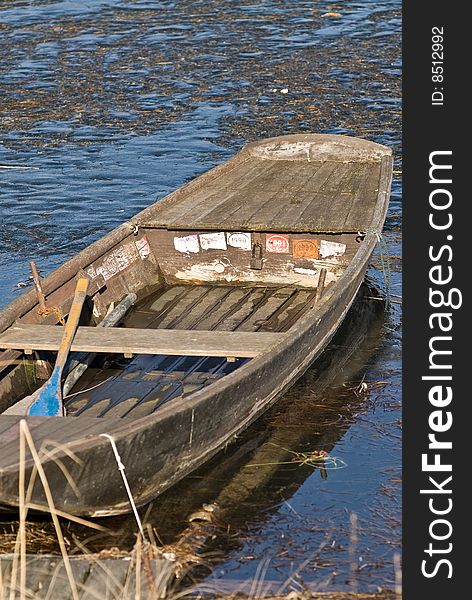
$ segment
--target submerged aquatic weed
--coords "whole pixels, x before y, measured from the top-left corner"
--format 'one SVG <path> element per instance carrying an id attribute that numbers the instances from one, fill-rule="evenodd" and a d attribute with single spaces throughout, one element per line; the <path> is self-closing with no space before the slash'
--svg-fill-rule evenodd
<path id="1" fill-rule="evenodd" d="M 347 467 L 347 463 L 338 457 L 329 455 L 325 450 L 316 450 L 309 452 L 297 452 L 283 447 L 273 443 L 269 444 L 282 449 L 293 456 L 292 460 L 269 463 L 250 463 L 244 468 L 274 465 L 290 465 L 295 463 L 301 466 L 304 465 L 314 467 L 318 467 L 327 470 L 339 469 Z"/>

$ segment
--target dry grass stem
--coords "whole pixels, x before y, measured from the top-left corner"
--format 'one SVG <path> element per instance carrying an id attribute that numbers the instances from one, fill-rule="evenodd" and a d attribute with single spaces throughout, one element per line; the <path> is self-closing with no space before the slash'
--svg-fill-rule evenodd
<path id="1" fill-rule="evenodd" d="M 35 446 L 26 420 L 22 419 L 20 422 L 20 430 L 24 435 L 28 444 L 31 453 L 46 496 L 47 502 L 50 509 L 59 545 L 64 562 L 64 566 L 67 574 L 72 594 L 73 600 L 79 600 L 77 588 L 68 556 L 62 531 L 56 511 L 54 502 L 51 490 L 39 456 Z"/>
<path id="2" fill-rule="evenodd" d="M 20 600 L 25 600 L 26 576 L 26 524 L 27 508 L 25 504 L 25 470 L 26 450 L 25 437 L 22 431 L 20 432 L 19 449 L 19 458 L 20 462 L 19 479 L 19 502 L 20 518 L 19 527 L 20 549 Z"/>
<path id="3" fill-rule="evenodd" d="M 34 503 L 30 502 L 26 505 L 28 509 L 32 509 L 39 512 L 43 512 L 49 514 L 54 514 L 65 519 L 98 531 L 105 532 L 109 531 L 107 527 L 71 514 L 56 508 L 52 511 L 48 509 L 41 505 Z"/>

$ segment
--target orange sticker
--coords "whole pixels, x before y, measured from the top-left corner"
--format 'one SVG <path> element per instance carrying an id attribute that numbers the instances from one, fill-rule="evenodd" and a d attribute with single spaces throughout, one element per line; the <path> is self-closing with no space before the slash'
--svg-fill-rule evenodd
<path id="1" fill-rule="evenodd" d="M 266 251 L 274 253 L 289 253 L 289 238 L 287 235 L 275 234 L 266 234 Z"/>
<path id="2" fill-rule="evenodd" d="M 301 239 L 299 240 L 293 240 L 293 254 L 294 258 L 319 258 L 318 240 Z"/>

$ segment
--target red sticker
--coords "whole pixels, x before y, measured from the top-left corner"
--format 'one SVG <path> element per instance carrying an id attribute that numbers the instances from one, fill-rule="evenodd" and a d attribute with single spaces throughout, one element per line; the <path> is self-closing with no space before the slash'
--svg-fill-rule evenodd
<path id="1" fill-rule="evenodd" d="M 289 253 L 289 238 L 287 235 L 275 234 L 267 234 L 266 237 L 266 251 L 274 253 Z"/>

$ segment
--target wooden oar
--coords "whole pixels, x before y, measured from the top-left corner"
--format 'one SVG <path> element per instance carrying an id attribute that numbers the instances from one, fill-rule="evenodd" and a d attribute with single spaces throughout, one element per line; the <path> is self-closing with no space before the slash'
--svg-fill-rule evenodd
<path id="1" fill-rule="evenodd" d="M 15 409 L 19 409 L 21 414 L 28 414 L 34 416 L 63 416 L 63 411 L 62 390 L 61 383 L 62 375 L 79 322 L 82 309 L 86 296 L 89 280 L 85 278 L 80 278 L 77 282 L 75 293 L 71 308 L 65 325 L 62 339 L 58 352 L 54 369 L 49 380 L 33 394 L 15 405 Z"/>

